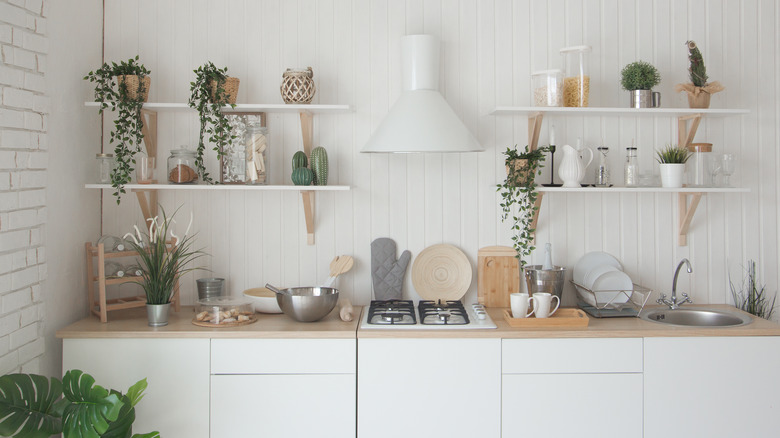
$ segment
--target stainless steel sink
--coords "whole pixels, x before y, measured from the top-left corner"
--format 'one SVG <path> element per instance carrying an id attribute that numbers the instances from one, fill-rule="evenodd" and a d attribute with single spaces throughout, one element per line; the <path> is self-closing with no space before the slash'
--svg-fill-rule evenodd
<path id="1" fill-rule="evenodd" d="M 705 327 L 731 327 L 745 325 L 751 323 L 752 319 L 748 316 L 740 313 L 721 310 L 715 310 L 703 308 L 684 307 L 673 310 L 667 309 L 652 309 L 641 312 L 640 318 L 649 321 L 665 324 L 680 326 Z"/>

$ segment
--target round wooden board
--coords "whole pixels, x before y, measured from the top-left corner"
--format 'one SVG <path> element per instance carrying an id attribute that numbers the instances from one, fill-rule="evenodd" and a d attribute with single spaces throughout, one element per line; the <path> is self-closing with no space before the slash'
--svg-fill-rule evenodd
<path id="1" fill-rule="evenodd" d="M 455 246 L 447 244 L 438 244 L 426 248 L 415 258 L 412 269 L 412 281 L 415 288 L 420 297 L 425 300 L 460 300 L 468 290 L 472 279 L 472 267 L 465 254 Z"/>
<path id="2" fill-rule="evenodd" d="M 250 315 L 248 321 L 243 321 L 239 322 L 239 321 L 220 324 L 209 323 L 202 321 L 198 321 L 195 319 L 192 320 L 192 324 L 198 326 L 212 328 L 222 328 L 233 327 L 250 324 L 257 321 L 257 315 Z"/>

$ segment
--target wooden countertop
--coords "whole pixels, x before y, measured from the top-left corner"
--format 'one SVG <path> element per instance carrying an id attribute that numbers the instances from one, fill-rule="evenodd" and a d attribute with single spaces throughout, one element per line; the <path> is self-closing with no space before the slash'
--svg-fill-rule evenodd
<path id="1" fill-rule="evenodd" d="M 76 322 L 56 332 L 57 338 L 330 338 L 334 339 L 343 338 L 354 339 L 359 321 L 359 312 L 352 322 L 343 322 L 338 315 L 338 306 L 325 318 L 321 321 L 306 323 L 298 322 L 283 314 L 257 314 L 257 321 L 243 326 L 220 328 L 209 328 L 196 326 L 191 323 L 194 316 L 194 307 L 184 305 L 179 312 L 170 311 L 169 325 L 157 328 L 148 326 L 145 307 L 111 312 L 107 323 L 101 323 L 98 318 L 91 316 Z"/>
<path id="2" fill-rule="evenodd" d="M 744 326 L 716 328 L 681 327 L 645 321 L 638 318 L 590 318 L 588 327 L 557 329 L 550 328 L 540 329 L 512 328 L 503 318 L 503 308 L 489 308 L 488 312 L 498 329 L 460 330 L 358 330 L 362 308 L 355 306 L 355 320 L 343 323 L 338 317 L 337 308 L 323 320 L 311 323 L 297 322 L 282 314 L 257 314 L 258 321 L 249 325 L 227 328 L 207 328 L 196 326 L 191 323 L 194 313 L 193 307 L 183 307 L 179 313 L 171 312 L 169 325 L 157 328 L 148 327 L 144 308 L 112 312 L 107 323 L 102 323 L 93 315 L 57 331 L 57 338 L 290 338 L 505 338 L 584 338 L 661 337 L 732 336 L 780 336 L 780 324 L 753 317 L 753 323 Z M 740 312 L 730 305 L 707 305 L 708 308 Z"/>

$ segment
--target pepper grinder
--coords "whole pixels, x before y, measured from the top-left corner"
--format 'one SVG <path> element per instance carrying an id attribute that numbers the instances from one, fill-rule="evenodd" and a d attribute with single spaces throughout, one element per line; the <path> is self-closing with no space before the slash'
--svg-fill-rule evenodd
<path id="1" fill-rule="evenodd" d="M 554 125 L 550 125 L 549 138 L 550 161 L 551 177 L 551 182 L 548 184 L 542 184 L 542 186 L 547 187 L 561 187 L 563 184 L 555 184 L 554 181 L 555 168 L 554 163 L 554 154 L 556 150 L 555 141 L 555 130 Z"/>

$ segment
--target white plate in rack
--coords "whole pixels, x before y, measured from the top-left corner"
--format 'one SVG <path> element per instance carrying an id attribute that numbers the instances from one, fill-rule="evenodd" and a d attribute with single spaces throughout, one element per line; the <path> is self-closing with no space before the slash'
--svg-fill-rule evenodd
<path id="1" fill-rule="evenodd" d="M 578 260 L 573 269 L 573 281 L 578 284 L 585 285 L 584 280 L 588 273 L 597 266 L 606 265 L 612 266 L 621 271 L 623 268 L 620 262 L 613 256 L 605 252 L 595 251 L 586 254 Z"/>

